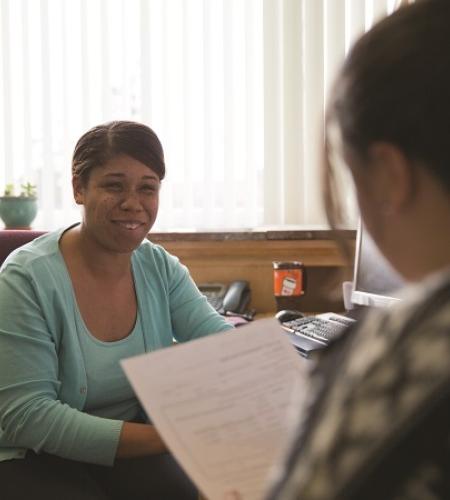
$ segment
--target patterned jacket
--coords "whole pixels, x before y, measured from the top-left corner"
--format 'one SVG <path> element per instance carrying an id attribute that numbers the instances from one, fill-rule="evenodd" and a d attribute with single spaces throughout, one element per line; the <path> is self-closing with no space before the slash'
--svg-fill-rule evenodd
<path id="1" fill-rule="evenodd" d="M 300 423 L 287 459 L 277 472 L 277 480 L 268 498 L 280 500 L 430 500 L 450 498 L 450 272 L 431 276 L 418 285 L 406 288 L 402 302 L 387 311 L 372 310 L 340 339 L 326 350 L 312 371 L 311 379 L 312 389 L 308 409 Z"/>

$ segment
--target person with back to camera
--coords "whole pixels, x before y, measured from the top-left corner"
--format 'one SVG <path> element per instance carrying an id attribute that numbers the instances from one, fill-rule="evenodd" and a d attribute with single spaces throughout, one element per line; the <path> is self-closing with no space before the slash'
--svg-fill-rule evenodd
<path id="1" fill-rule="evenodd" d="M 120 359 L 169 346 L 176 340 L 182 342 L 231 328 L 198 291 L 185 267 L 161 247 L 150 243 L 146 238 L 155 221 L 158 209 L 160 184 L 165 174 L 163 151 L 155 132 L 143 124 L 121 121 L 94 127 L 80 138 L 75 148 L 72 165 L 73 190 L 76 203 L 83 206 L 82 222 L 41 237 L 10 255 L 0 272 L 0 475 L 3 500 L 34 498 L 78 500 L 135 499 L 197 499 L 197 491 L 170 455 L 154 427 L 147 422 L 119 363 Z"/>
<path id="2" fill-rule="evenodd" d="M 331 225 L 335 227 L 340 220 L 334 160 L 336 153 L 344 159 L 353 178 L 362 220 L 381 251 L 409 283 L 403 292 L 403 300 L 390 310 L 373 310 L 342 337 L 324 351 L 312 370 L 308 402 L 299 411 L 299 423 L 289 451 L 274 472 L 272 488 L 265 500 L 433 500 L 450 498 L 450 168 L 449 160 L 450 116 L 450 2 L 446 0 L 424 0 L 401 8 L 372 28 L 352 48 L 337 79 L 327 112 L 325 199 Z M 230 492 L 227 499 L 240 497 Z"/>

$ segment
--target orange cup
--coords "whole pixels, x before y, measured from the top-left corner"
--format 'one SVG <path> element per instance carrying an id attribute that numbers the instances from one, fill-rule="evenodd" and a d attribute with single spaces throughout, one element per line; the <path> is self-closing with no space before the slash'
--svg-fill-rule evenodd
<path id="1" fill-rule="evenodd" d="M 306 284 L 306 274 L 304 264 L 298 261 L 280 262 L 277 261 L 273 263 L 274 289 L 274 294 L 276 301 L 278 310 L 287 309 L 298 309 L 299 305 L 299 299 L 305 294 Z"/>
<path id="2" fill-rule="evenodd" d="M 274 296 L 299 296 L 305 294 L 305 282 L 304 277 L 305 271 L 303 263 L 296 261 L 290 262 L 273 262 L 274 284 Z"/>

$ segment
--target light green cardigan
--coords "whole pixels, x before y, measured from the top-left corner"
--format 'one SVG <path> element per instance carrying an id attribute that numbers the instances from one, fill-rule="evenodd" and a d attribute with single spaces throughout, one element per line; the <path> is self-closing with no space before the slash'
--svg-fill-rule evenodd
<path id="1" fill-rule="evenodd" d="M 83 329 L 71 282 L 58 243 L 64 229 L 42 236 L 12 253 L 3 265 L 0 274 L 0 460 L 23 457 L 28 448 L 79 461 L 108 465 L 113 463 L 123 422 L 89 415 L 83 411 L 88 389 L 84 363 L 79 340 Z M 209 305 L 193 283 L 186 268 L 160 246 L 144 241 L 132 256 L 132 262 L 140 319 L 144 331 L 145 351 L 151 351 L 172 345 L 174 338 L 181 342 L 232 328 Z"/>

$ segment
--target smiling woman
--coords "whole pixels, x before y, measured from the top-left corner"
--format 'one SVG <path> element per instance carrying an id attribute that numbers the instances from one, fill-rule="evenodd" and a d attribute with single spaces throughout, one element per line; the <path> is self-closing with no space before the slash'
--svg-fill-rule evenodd
<path id="1" fill-rule="evenodd" d="M 72 162 L 72 181 L 74 197 L 83 210 L 82 222 L 43 236 L 18 250 L 5 261 L 0 274 L 0 389 L 3 395 L 0 401 L 0 482 L 12 485 L 2 498 L 62 498 L 69 489 L 78 498 L 162 498 L 195 499 L 196 490 L 168 453 L 160 437 L 145 417 L 120 367 L 120 359 L 173 345 L 173 339 L 182 342 L 231 328 L 198 291 L 186 268 L 160 246 L 150 243 L 146 238 L 157 217 L 160 185 L 165 173 L 163 149 L 155 133 L 145 125 L 132 122 L 112 122 L 89 130 L 77 143 Z M 31 473 L 37 480 L 24 482 L 20 478 Z"/>
<path id="2" fill-rule="evenodd" d="M 121 155 L 111 159 L 100 169 L 94 169 L 86 183 L 81 176 L 74 176 L 73 182 L 75 202 L 83 207 L 83 224 L 85 231 L 89 232 L 93 240 L 101 244 L 102 249 L 106 248 L 124 252 L 131 251 L 145 238 L 155 222 L 158 210 L 160 181 L 158 174 L 149 166 L 127 155 Z"/>

